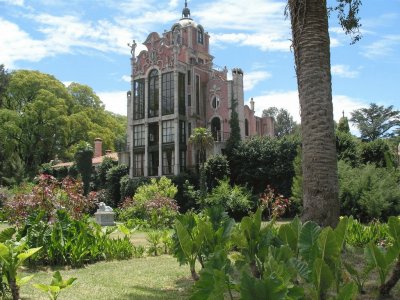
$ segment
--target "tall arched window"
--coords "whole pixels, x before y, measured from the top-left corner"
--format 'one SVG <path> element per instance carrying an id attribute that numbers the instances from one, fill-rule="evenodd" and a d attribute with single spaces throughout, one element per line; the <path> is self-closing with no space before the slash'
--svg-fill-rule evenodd
<path id="1" fill-rule="evenodd" d="M 148 108 L 148 117 L 154 117 L 158 116 L 159 112 L 159 79 L 158 70 L 155 69 L 150 72 L 149 77 L 149 87 Z"/>
<path id="2" fill-rule="evenodd" d="M 204 42 L 204 31 L 202 27 L 200 26 L 198 26 L 197 31 L 197 41 L 199 44 L 203 44 Z"/>
<path id="3" fill-rule="evenodd" d="M 245 136 L 249 136 L 249 123 L 247 119 L 245 119 Z"/>
<path id="4" fill-rule="evenodd" d="M 215 141 L 221 141 L 221 123 L 219 117 L 214 117 L 211 122 L 211 130 L 213 137 Z"/>

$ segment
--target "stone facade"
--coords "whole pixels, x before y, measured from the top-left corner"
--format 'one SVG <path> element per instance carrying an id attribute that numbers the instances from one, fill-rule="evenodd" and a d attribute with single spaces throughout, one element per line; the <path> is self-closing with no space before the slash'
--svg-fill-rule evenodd
<path id="1" fill-rule="evenodd" d="M 251 108 L 244 104 L 243 79 L 243 71 L 237 67 L 232 70 L 232 79 L 228 80 L 228 68 L 218 68 L 213 65 L 213 57 L 209 52 L 209 36 L 202 26 L 191 19 L 186 1 L 181 19 L 161 35 L 155 32 L 149 34 L 144 43 L 148 51 L 142 51 L 136 56 L 136 43 L 131 44 L 131 89 L 127 94 L 127 111 L 128 119 L 127 140 L 130 170 L 130 176 L 156 176 L 177 174 L 196 165 L 197 161 L 195 151 L 187 141 L 195 127 L 207 127 L 212 133 L 215 141 L 214 149 L 207 155 L 221 153 L 230 134 L 231 100 L 236 99 L 242 139 L 257 135 L 273 135 L 273 119 L 256 117 L 254 113 L 254 101 L 251 99 Z"/>

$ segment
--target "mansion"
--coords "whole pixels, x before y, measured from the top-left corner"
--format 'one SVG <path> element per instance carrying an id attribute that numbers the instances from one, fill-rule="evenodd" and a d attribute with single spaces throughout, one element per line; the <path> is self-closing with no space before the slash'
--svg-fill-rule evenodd
<path id="1" fill-rule="evenodd" d="M 172 175 L 194 167 L 198 163 L 196 151 L 188 141 L 195 127 L 205 127 L 211 132 L 214 139 L 214 148 L 207 155 L 222 153 L 230 133 L 230 121 L 232 107 L 237 111 L 238 115 L 242 140 L 257 135 L 274 135 L 274 122 L 271 117 L 255 117 L 254 100 L 250 100 L 250 107 L 244 104 L 243 78 L 244 74 L 240 68 L 232 69 L 232 80 L 228 79 L 228 68 L 218 68 L 213 65 L 213 57 L 209 51 L 209 34 L 191 18 L 189 9 L 185 0 L 185 6 L 182 12 L 182 18 L 161 35 L 155 32 L 150 33 L 144 43 L 147 49 L 136 55 L 136 43 L 131 44 L 131 89 L 127 94 L 127 114 L 128 118 L 127 141 L 127 151 L 122 160 L 130 166 L 130 177 Z M 233 99 L 237 105 L 232 106 Z"/>

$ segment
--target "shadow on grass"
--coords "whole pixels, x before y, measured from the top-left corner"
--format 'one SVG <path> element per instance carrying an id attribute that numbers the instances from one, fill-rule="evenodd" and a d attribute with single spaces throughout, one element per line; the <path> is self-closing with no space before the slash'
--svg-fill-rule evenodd
<path id="1" fill-rule="evenodd" d="M 136 291 L 127 293 L 124 295 L 120 295 L 114 300 L 119 300 L 136 299 L 141 300 L 172 299 L 176 300 L 181 299 L 188 299 L 190 295 L 190 289 L 193 283 L 192 279 L 186 278 L 182 278 L 175 281 L 175 287 L 170 289 L 156 288 L 149 287 L 145 286 L 140 286 L 136 285 L 131 288 Z"/>

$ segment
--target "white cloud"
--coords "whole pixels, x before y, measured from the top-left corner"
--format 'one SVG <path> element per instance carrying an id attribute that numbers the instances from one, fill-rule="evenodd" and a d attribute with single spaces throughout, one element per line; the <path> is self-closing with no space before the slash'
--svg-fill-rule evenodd
<path id="1" fill-rule="evenodd" d="M 340 64 L 336 65 L 332 65 L 331 68 L 332 75 L 345 78 L 356 78 L 359 74 L 359 72 L 354 70 L 351 70 L 350 67 L 351 66 Z"/>
<path id="2" fill-rule="evenodd" d="M 244 91 L 248 91 L 253 89 L 256 85 L 266 79 L 270 78 L 271 76 L 271 74 L 269 72 L 265 71 L 255 71 L 247 73 L 246 73 L 243 80 L 244 80 Z"/>
<path id="3" fill-rule="evenodd" d="M 391 54 L 393 53 L 395 47 L 398 47 L 400 44 L 400 35 L 386 35 L 376 41 L 365 47 L 363 52 L 361 54 L 368 58 L 372 59 L 376 58 L 378 59 Z"/>
<path id="4" fill-rule="evenodd" d="M 122 81 L 130 83 L 131 81 L 131 76 L 127 75 L 124 75 L 121 77 Z"/>
<path id="5" fill-rule="evenodd" d="M 24 6 L 24 0 L 0 0 L 0 3 L 4 3 L 8 5 L 23 6 Z"/>
<path id="6" fill-rule="evenodd" d="M 295 89 L 291 91 L 273 91 L 259 96 L 253 97 L 255 103 L 255 107 L 256 115 L 261 116 L 263 110 L 273 106 L 279 108 L 283 108 L 287 110 L 293 117 L 296 122 L 299 123 L 301 119 L 300 114 L 300 110 L 298 93 Z M 354 98 L 344 95 L 333 95 L 333 106 L 334 120 L 338 121 L 342 117 L 342 113 L 344 110 L 345 116 L 350 117 L 350 113 L 354 110 L 367 106 L 361 99 Z"/>
<path id="7" fill-rule="evenodd" d="M 67 87 L 72 83 L 74 82 L 72 81 L 62 81 L 62 83 L 63 83 L 65 87 Z"/>
<path id="8" fill-rule="evenodd" d="M 125 115 L 126 117 L 127 113 L 127 92 L 125 91 L 112 91 L 106 92 L 108 91 L 104 92 L 96 92 L 96 93 L 99 97 L 105 106 L 105 109 L 112 112 L 116 114 Z"/>

